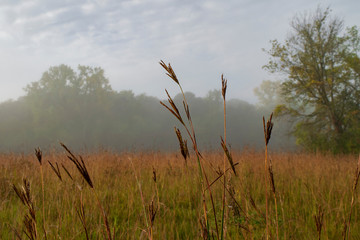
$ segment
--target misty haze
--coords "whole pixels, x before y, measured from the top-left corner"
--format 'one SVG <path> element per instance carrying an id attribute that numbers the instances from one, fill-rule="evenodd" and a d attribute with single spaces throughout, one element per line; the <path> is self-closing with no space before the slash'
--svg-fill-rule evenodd
<path id="1" fill-rule="evenodd" d="M 173 150 L 177 148 L 177 143 L 174 127 L 178 125 L 175 120 L 160 103 L 158 98 L 144 94 L 136 95 L 131 91 L 114 91 L 105 75 L 104 70 L 98 67 L 94 68 L 80 65 L 75 70 L 65 65 L 53 66 L 43 74 L 39 81 L 31 83 L 25 88 L 26 94 L 16 100 L 0 103 L 0 132 L 7 138 L 2 138 L 0 145 L 1 151 L 9 151 L 28 152 L 33 150 L 34 146 L 40 146 L 45 149 L 58 146 L 58 142 L 64 142 L 77 149 L 86 150 L 102 149 L 122 151 L 139 150 Z M 262 114 L 269 115 L 275 102 L 269 102 L 267 106 L 258 106 L 239 99 L 229 99 L 228 104 L 228 139 L 231 144 L 232 148 L 239 150 L 244 147 L 258 148 L 263 145 Z M 185 94 L 189 103 L 199 143 L 203 149 L 221 149 L 219 142 L 223 131 L 222 106 L 221 89 L 209 91 L 205 97 L 198 97 L 188 90 Z M 274 141 L 275 148 L 294 147 L 286 136 L 286 127 L 274 127 L 274 133 L 279 140 Z M 176 91 L 173 95 L 177 105 L 182 106 L 182 95 Z M 173 85 L 170 81 L 165 85 Z M 221 81 L 219 77 L 219 84 L 221 88 Z"/>

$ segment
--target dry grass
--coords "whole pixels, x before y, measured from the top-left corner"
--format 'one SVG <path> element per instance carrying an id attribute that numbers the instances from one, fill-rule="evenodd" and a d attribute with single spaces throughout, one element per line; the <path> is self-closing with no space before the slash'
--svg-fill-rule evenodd
<path id="1" fill-rule="evenodd" d="M 360 174 L 360 159 L 356 165 L 356 157 L 350 155 L 340 156 L 313 154 L 302 154 L 270 153 L 269 142 L 273 125 L 271 115 L 268 121 L 263 118 L 265 145 L 265 152 L 256 152 L 249 150 L 232 153 L 226 141 L 226 98 L 227 80 L 222 77 L 222 94 L 224 102 L 224 138 L 220 137 L 219 151 L 200 153 L 188 103 L 180 83 L 172 67 L 161 61 L 161 65 L 165 70 L 167 75 L 178 85 L 183 97 L 183 111 L 180 111 L 167 91 L 168 105 L 160 102 L 179 122 L 186 135 L 182 135 L 180 130 L 175 127 L 175 132 L 179 142 L 181 156 L 174 153 L 124 153 L 120 155 L 108 152 L 76 154 L 63 144 L 64 154 L 51 152 L 44 155 L 39 148 L 34 151 L 40 168 L 32 156 L 9 154 L 0 156 L 0 239 L 108 239 L 274 239 L 360 239 L 359 199 L 357 186 Z M 189 154 L 186 138 L 192 143 L 193 154 Z M 22 211 L 25 207 L 25 216 Z"/>
<path id="2" fill-rule="evenodd" d="M 186 168 L 181 154 L 169 153 L 159 153 L 115 154 L 105 152 L 91 155 L 83 154 L 83 158 L 107 217 L 111 228 L 115 235 L 114 239 L 148 239 L 145 217 L 150 221 L 153 239 L 196 239 L 201 238 L 199 218 L 202 214 L 202 202 L 198 194 L 201 189 L 196 160 L 189 161 Z M 358 239 L 360 235 L 360 223 L 358 190 L 353 191 L 354 177 L 357 161 L 357 156 L 340 156 L 301 154 L 269 153 L 276 180 L 276 192 L 280 200 L 278 225 L 280 239 L 319 239 L 319 223 L 321 223 L 321 239 L 341 239 L 345 221 L 349 223 L 349 213 L 352 212 L 351 220 L 347 227 L 351 229 L 347 239 Z M 62 181 L 56 175 L 49 164 L 43 164 L 43 170 L 45 189 L 45 214 L 47 235 L 48 239 L 86 239 L 86 234 L 92 239 L 105 239 L 107 235 L 104 231 L 102 213 L 95 207 L 98 203 L 87 183 L 64 154 L 44 153 L 43 161 L 56 162 L 65 166 L 74 179 L 70 179 L 61 167 Z M 238 175 L 232 177 L 231 185 L 234 199 L 228 200 L 227 207 L 229 214 L 226 224 L 227 239 L 260 239 L 265 237 L 265 200 L 263 179 L 264 153 L 246 150 L 242 152 L 233 153 L 234 162 L 240 162 L 236 167 Z M 42 190 L 38 164 L 32 155 L 28 156 L 9 154 L 0 156 L 1 195 L 0 210 L 0 239 L 16 239 L 15 229 L 22 235 L 24 214 L 22 204 L 12 187 L 12 183 L 20 187 L 23 183 L 23 178 L 27 178 L 31 188 L 31 193 L 36 213 L 37 227 L 42 226 Z M 201 153 L 213 167 L 221 169 L 223 165 L 222 153 Z M 222 184 L 217 182 L 212 186 L 214 198 L 221 199 L 223 192 Z M 276 237 L 276 218 L 270 218 L 269 233 L 271 239 Z M 135 172 L 141 185 L 144 202 L 146 206 L 145 214 L 135 178 Z M 269 198 L 269 215 L 275 217 L 274 198 Z M 222 200 L 215 204 L 221 220 Z M 37 229 L 38 240 L 44 237 L 42 229 Z M 212 181 L 218 177 L 217 172 L 208 176 Z M 78 214 L 83 214 L 85 221 L 81 221 Z M 154 182 L 154 169 L 156 169 L 156 186 Z M 132 159 L 135 171 L 132 167 L 128 157 Z M 87 234 L 83 227 L 86 223 Z"/>

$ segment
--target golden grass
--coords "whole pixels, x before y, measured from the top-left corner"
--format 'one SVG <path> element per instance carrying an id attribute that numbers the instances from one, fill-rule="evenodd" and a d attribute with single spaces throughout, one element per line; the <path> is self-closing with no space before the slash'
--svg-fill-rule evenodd
<path id="1" fill-rule="evenodd" d="M 113 239 L 147 239 L 149 229 L 153 239 L 201 239 L 199 218 L 202 214 L 201 185 L 199 179 L 197 162 L 192 157 L 186 167 L 182 155 L 175 153 L 132 153 L 116 154 L 108 152 L 100 152 L 93 154 L 82 154 L 86 166 L 99 199 L 107 215 L 110 228 L 113 233 Z M 269 233 L 270 239 L 276 238 L 276 224 L 279 224 L 279 239 L 339 239 L 343 238 L 344 221 L 348 230 L 346 239 L 360 239 L 359 191 L 354 186 L 354 173 L 357 163 L 357 156 L 341 156 L 295 153 L 269 153 L 269 157 L 272 161 L 276 183 L 276 193 L 279 199 L 278 220 L 273 217 L 269 218 Z M 87 234 L 91 240 L 108 238 L 101 211 L 97 207 L 98 203 L 91 189 L 65 154 L 43 153 L 43 175 L 45 194 L 43 207 L 41 176 L 35 156 L 31 155 L 5 154 L 0 155 L 0 239 L 16 239 L 15 230 L 24 237 L 23 232 L 24 228 L 23 221 L 25 208 L 12 188 L 12 184 L 22 186 L 24 177 L 29 181 L 36 217 L 37 235 L 38 239 L 44 238 L 43 224 L 42 219 L 46 219 L 45 227 L 48 239 L 86 239 Z M 228 196 L 227 204 L 226 239 L 261 239 L 265 237 L 266 227 L 265 214 L 266 210 L 264 180 L 264 153 L 245 149 L 243 152 L 233 152 L 233 160 L 238 163 L 236 167 L 237 175 L 231 178 L 231 191 L 234 199 Z M 223 169 L 223 152 L 201 153 L 215 169 Z M 63 168 L 59 168 L 62 180 L 55 173 L 47 161 L 64 165 L 74 180 L 70 179 Z M 222 199 L 223 186 L 220 181 L 211 186 L 215 199 Z M 269 216 L 276 216 L 274 198 L 269 198 Z M 219 176 L 208 165 L 207 169 L 210 182 Z M 144 213 L 135 173 L 141 186 L 145 209 Z M 214 204 L 221 220 L 222 200 Z M 45 217 L 41 210 L 45 208 Z M 132 159 L 134 169 L 129 159 Z M 145 219 L 149 220 L 148 227 Z"/>

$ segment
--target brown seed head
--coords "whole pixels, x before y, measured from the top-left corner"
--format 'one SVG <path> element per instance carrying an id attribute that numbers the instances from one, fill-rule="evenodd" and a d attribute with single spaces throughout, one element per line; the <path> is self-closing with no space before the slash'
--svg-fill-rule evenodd
<path id="1" fill-rule="evenodd" d="M 222 95 L 225 102 L 225 99 L 227 87 L 227 78 L 226 80 L 223 76 L 223 74 L 221 75 L 222 85 Z"/>
<path id="2" fill-rule="evenodd" d="M 183 125 L 184 123 L 181 116 L 179 111 L 173 100 L 165 88 L 165 91 L 168 97 L 168 101 L 171 107 L 171 108 L 169 107 L 161 101 L 160 102 L 161 106 L 162 105 L 172 113 Z"/>
<path id="3" fill-rule="evenodd" d="M 323 223 L 324 210 L 322 209 L 321 205 L 318 206 L 318 210 L 317 212 L 314 216 L 316 226 L 317 230 L 317 231 L 320 237 L 321 234 Z"/>
<path id="4" fill-rule="evenodd" d="M 179 129 L 175 127 L 174 129 L 178 139 L 180 147 L 181 153 L 185 161 L 186 161 L 187 157 L 191 156 L 189 154 L 189 153 L 187 145 L 187 141 L 186 140 L 184 141 L 182 137 L 181 133 Z"/>
<path id="5" fill-rule="evenodd" d="M 179 82 L 175 73 L 173 69 L 172 68 L 170 62 L 167 66 L 161 59 L 159 63 L 167 72 L 166 74 L 172 79 L 179 85 Z"/>
<path id="6" fill-rule="evenodd" d="M 59 179 L 61 182 L 62 180 L 62 178 L 60 170 L 57 162 L 55 162 L 56 166 L 56 168 L 49 160 L 48 162 L 52 169 Z"/>
<path id="7" fill-rule="evenodd" d="M 274 175 L 272 166 L 272 162 L 271 158 L 270 158 L 268 170 L 269 172 L 270 183 L 272 192 L 274 193 L 272 194 L 276 194 L 275 183 L 274 179 Z"/>
<path id="8" fill-rule="evenodd" d="M 221 145 L 225 154 L 226 155 L 228 160 L 235 175 L 237 175 L 236 172 L 235 168 L 235 164 L 234 164 L 232 156 L 225 143 L 222 137 L 221 138 Z"/>
<path id="9" fill-rule="evenodd" d="M 91 179 L 85 164 L 82 157 L 80 156 L 79 155 L 80 160 L 62 143 L 60 143 L 62 147 L 66 150 L 69 155 L 67 156 L 70 161 L 73 162 L 76 167 L 85 180 L 91 188 L 94 188 L 94 186 Z"/>
<path id="10" fill-rule="evenodd" d="M 152 200 L 151 202 L 148 206 L 148 212 L 151 226 L 153 226 L 155 220 L 155 216 L 156 216 L 158 208 L 154 206 L 154 202 Z"/>
<path id="11" fill-rule="evenodd" d="M 35 154 L 41 166 L 42 164 L 42 152 L 39 147 L 37 148 L 35 148 Z"/>
<path id="12" fill-rule="evenodd" d="M 265 142 L 266 146 L 267 146 L 271 137 L 271 134 L 273 126 L 272 119 L 273 113 L 271 113 L 270 117 L 267 121 L 265 126 L 265 119 L 263 116 L 263 122 L 264 132 Z"/>
<path id="13" fill-rule="evenodd" d="M 156 184 L 157 178 L 156 171 L 154 167 L 153 168 L 153 180 Z"/>

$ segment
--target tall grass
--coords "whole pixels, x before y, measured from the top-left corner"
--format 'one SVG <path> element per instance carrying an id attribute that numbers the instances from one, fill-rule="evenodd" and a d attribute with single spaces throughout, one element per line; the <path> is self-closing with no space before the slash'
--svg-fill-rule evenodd
<path id="1" fill-rule="evenodd" d="M 267 121 L 263 118 L 265 149 L 261 153 L 247 148 L 240 152 L 231 152 L 227 141 L 226 118 L 226 99 L 227 81 L 222 75 L 221 79 L 224 107 L 224 136 L 218 141 L 223 151 L 204 152 L 200 153 L 188 103 L 181 85 L 171 65 L 160 61 L 161 66 L 165 69 L 167 75 L 177 84 L 183 97 L 183 108 L 181 112 L 167 91 L 168 103 L 160 102 L 177 120 L 186 134 L 182 135 L 181 130 L 175 126 L 175 131 L 180 147 L 180 153 L 128 153 L 118 154 L 107 152 L 77 155 L 62 143 L 64 153 L 49 152 L 45 154 L 38 148 L 34 151 L 40 167 L 40 174 L 36 174 L 38 167 L 31 156 L 12 154 L 0 155 L 0 239 L 161 239 L 342 239 L 360 239 L 360 208 L 357 188 L 360 175 L 360 156 L 356 167 L 356 156 L 350 155 L 340 156 L 298 153 L 275 153 L 270 151 L 269 144 L 273 127 L 272 114 Z M 187 145 L 187 139 L 191 141 L 193 159 Z M 42 211 L 38 211 L 38 202 L 41 202 Z"/>
<path id="2" fill-rule="evenodd" d="M 183 105 L 186 116 L 187 124 L 184 120 L 178 108 L 169 94 L 165 89 L 168 99 L 169 107 L 161 101 L 160 103 L 174 116 L 185 129 L 192 143 L 193 149 L 195 153 L 197 160 L 199 171 L 200 182 L 202 186 L 202 190 L 200 192 L 202 197 L 203 211 L 203 215 L 201 219 L 199 219 L 201 225 L 203 238 L 206 239 L 213 238 L 213 234 L 211 230 L 210 222 L 208 218 L 206 191 L 208 192 L 214 220 L 215 232 L 217 239 L 220 239 L 217 217 L 217 212 L 215 206 L 214 199 L 207 172 L 204 166 L 205 160 L 199 151 L 195 132 L 193 123 L 191 117 L 189 106 L 186 99 L 184 92 L 180 83 L 173 69 L 170 64 L 166 65 L 162 60 L 160 64 L 166 71 L 168 76 L 178 85 L 183 97 Z M 182 148 L 184 144 L 180 142 L 181 152 L 185 152 Z M 180 141 L 181 132 L 178 130 L 179 133 L 178 138 Z"/>
<path id="3" fill-rule="evenodd" d="M 226 188 L 226 158 L 227 158 L 235 174 L 235 166 L 232 160 L 231 154 L 227 147 L 226 142 L 226 98 L 227 80 L 221 75 L 222 91 L 222 95 L 224 102 L 224 141 L 221 137 L 221 145 L 224 151 L 223 172 L 217 171 L 214 168 L 200 153 L 196 139 L 194 127 L 191 117 L 190 108 L 188 104 L 182 87 L 170 63 L 168 65 L 161 61 L 160 64 L 165 70 L 167 75 L 178 85 L 183 97 L 183 107 L 188 123 L 185 122 L 181 113 L 169 94 L 166 89 L 165 91 L 168 97 L 168 102 L 170 106 L 168 106 L 161 101 L 160 103 L 174 116 L 185 129 L 193 144 L 193 148 L 198 162 L 200 182 L 202 185 L 201 193 L 203 206 L 203 216 L 199 219 L 202 232 L 203 239 L 214 239 L 214 232 L 217 239 L 224 239 L 225 217 L 225 204 L 226 198 L 225 194 Z M 220 230 L 218 225 L 218 211 L 215 205 L 215 199 L 212 192 L 212 184 L 221 178 L 221 174 L 223 177 L 223 189 Z M 175 128 L 178 138 L 182 155 L 184 156 L 185 149 L 186 144 L 182 142 L 181 132 Z M 209 193 L 209 200 L 212 211 L 212 216 L 213 220 L 209 220 L 208 216 L 206 191 Z M 211 170 L 220 176 L 214 179 L 216 180 L 211 182 L 211 181 L 208 175 Z M 211 229 L 210 221 L 212 221 L 216 229 Z M 210 166 L 210 168 L 206 168 L 205 164 Z"/>
<path id="4" fill-rule="evenodd" d="M 42 204 L 43 222 L 42 226 L 43 228 L 44 236 L 45 240 L 47 239 L 46 231 L 45 224 L 46 226 L 45 217 L 45 192 L 44 185 L 43 172 L 42 155 L 42 150 L 41 152 L 40 148 L 36 148 L 38 149 L 35 149 L 35 154 L 39 163 L 40 167 L 41 182 L 42 194 Z"/>
<path id="5" fill-rule="evenodd" d="M 139 197 L 138 186 L 134 178 L 134 173 L 128 158 L 131 157 L 139 180 L 142 184 L 142 192 L 147 206 L 146 198 L 151 200 L 154 195 L 153 168 L 156 165 L 156 180 L 160 205 L 153 226 L 153 239 L 200 239 L 201 235 L 198 221 L 203 204 L 199 200 L 201 188 L 199 184 L 198 167 L 196 161 L 189 161 L 186 168 L 180 153 L 130 153 L 118 154 L 106 152 L 101 152 L 90 155 L 82 154 L 110 224 L 115 231 L 116 239 L 148 239 L 143 230 L 146 225 L 143 213 L 143 205 Z M 322 224 L 321 239 L 342 239 L 344 219 L 348 223 L 357 156 L 339 156 L 296 153 L 270 153 L 273 160 L 273 167 L 276 172 L 276 192 L 281 197 L 284 214 L 279 214 L 279 239 L 318 239 L 319 235 L 316 226 L 315 215 L 319 215 L 318 207 L 322 205 Z M 103 218 L 91 189 L 64 154 L 43 153 L 43 161 L 57 162 L 64 165 L 75 180 L 73 182 L 61 168 L 63 182 L 61 182 L 48 164 L 44 164 L 45 202 L 46 226 L 48 239 L 86 239 L 86 234 L 76 211 L 76 206 L 80 206 L 80 195 L 82 199 L 89 239 L 103 239 Z M 232 152 L 233 158 L 237 163 L 237 177 L 232 176 L 233 195 L 238 205 L 231 203 L 231 198 L 228 194 L 229 215 L 226 223 L 226 239 L 260 239 L 265 237 L 265 200 L 263 179 L 264 165 L 264 153 L 246 149 L 240 152 Z M 10 154 L 0 156 L 0 239 L 17 239 L 13 229 L 17 229 L 22 235 L 24 214 L 27 211 L 12 188 L 11 182 L 21 188 L 24 176 L 31 185 L 31 193 L 35 210 L 41 207 L 41 175 L 37 174 L 38 166 L 32 155 L 26 156 Z M 354 194 L 351 220 L 349 224 L 351 231 L 346 235 L 350 239 L 358 239 L 360 235 L 360 204 L 358 187 Z M 214 166 L 223 166 L 222 152 L 203 152 L 202 155 Z M 269 201 L 269 210 L 271 217 L 270 233 L 276 235 L 274 202 L 272 197 Z M 221 199 L 223 192 L 222 184 L 215 183 L 212 187 L 215 199 Z M 36 211 L 36 217 L 39 239 L 43 238 L 41 225 L 42 211 Z M 208 176 L 214 179 L 218 177 L 217 173 L 210 172 Z M 220 210 L 223 204 L 219 200 L 216 205 Z"/>

